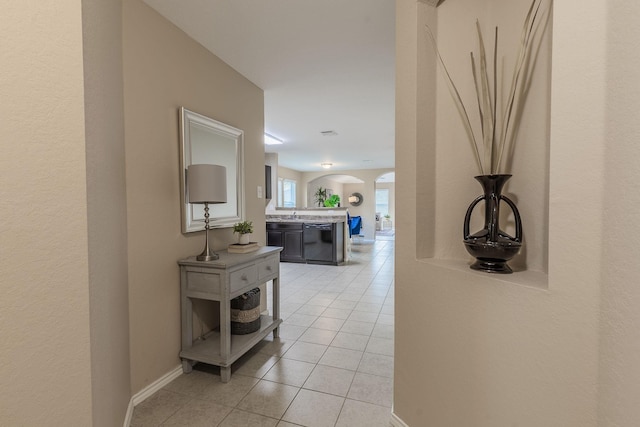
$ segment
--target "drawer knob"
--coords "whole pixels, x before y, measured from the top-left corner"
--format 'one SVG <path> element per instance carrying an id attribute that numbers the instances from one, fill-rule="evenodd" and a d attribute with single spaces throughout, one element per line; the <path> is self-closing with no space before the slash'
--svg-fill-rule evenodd
<path id="1" fill-rule="evenodd" d="M 272 271 L 272 267 L 269 265 L 267 266 L 266 267 L 267 272 L 268 271 Z"/>
<path id="2" fill-rule="evenodd" d="M 241 279 L 241 280 L 246 281 L 249 279 L 247 277 L 246 274 L 242 274 Z"/>

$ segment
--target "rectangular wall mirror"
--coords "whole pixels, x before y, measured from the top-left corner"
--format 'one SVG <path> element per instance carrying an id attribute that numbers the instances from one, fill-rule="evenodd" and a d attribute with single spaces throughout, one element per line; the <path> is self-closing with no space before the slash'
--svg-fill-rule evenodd
<path id="1" fill-rule="evenodd" d="M 204 205 L 192 204 L 187 203 L 187 167 L 192 164 L 214 164 L 226 167 L 227 175 L 227 203 L 210 205 L 210 228 L 217 228 L 230 227 L 234 224 L 244 219 L 243 156 L 243 131 L 181 107 L 180 112 L 180 157 L 181 171 L 180 175 L 182 214 L 182 233 L 204 230 Z"/>

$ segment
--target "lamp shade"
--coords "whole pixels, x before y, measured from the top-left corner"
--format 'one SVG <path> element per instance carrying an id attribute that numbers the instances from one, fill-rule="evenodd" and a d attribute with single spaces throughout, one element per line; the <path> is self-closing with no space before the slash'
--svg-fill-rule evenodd
<path id="1" fill-rule="evenodd" d="M 226 169 L 224 166 L 209 164 L 193 164 L 188 166 L 187 175 L 188 199 L 189 203 L 227 203 Z"/>

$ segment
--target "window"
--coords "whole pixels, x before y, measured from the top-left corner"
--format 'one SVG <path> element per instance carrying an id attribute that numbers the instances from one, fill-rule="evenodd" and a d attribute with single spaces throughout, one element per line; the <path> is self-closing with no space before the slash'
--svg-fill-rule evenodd
<path id="1" fill-rule="evenodd" d="M 389 189 L 376 189 L 375 202 L 375 212 L 378 213 L 378 212 L 383 216 L 389 214 Z"/>
<path id="2" fill-rule="evenodd" d="M 291 208 L 296 207 L 296 181 L 289 179 L 278 178 L 278 183 L 277 206 L 280 207 L 287 207 Z"/>

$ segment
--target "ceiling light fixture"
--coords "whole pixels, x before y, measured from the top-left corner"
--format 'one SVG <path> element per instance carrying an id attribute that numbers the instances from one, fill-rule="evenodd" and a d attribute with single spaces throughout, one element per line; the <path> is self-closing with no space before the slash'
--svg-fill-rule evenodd
<path id="1" fill-rule="evenodd" d="M 267 133 L 264 133 L 264 141 L 265 145 L 280 145 L 284 143 L 284 141 Z"/>
<path id="2" fill-rule="evenodd" d="M 322 168 L 327 169 L 331 168 L 332 167 L 332 163 L 321 163 Z"/>

